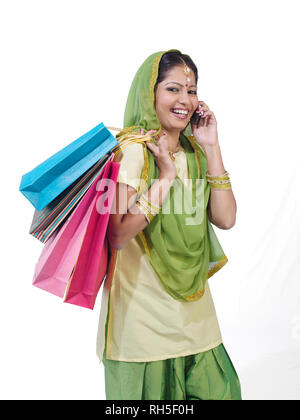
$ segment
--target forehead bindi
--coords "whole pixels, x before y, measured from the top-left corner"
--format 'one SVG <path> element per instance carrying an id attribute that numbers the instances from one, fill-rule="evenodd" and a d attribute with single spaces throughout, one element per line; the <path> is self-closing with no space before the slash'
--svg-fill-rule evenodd
<path id="1" fill-rule="evenodd" d="M 191 71 L 189 77 L 191 79 L 190 82 L 187 82 L 187 77 L 184 72 L 184 68 L 182 67 L 175 67 L 171 69 L 170 69 L 162 83 L 163 85 L 172 84 L 176 84 L 182 86 L 197 87 L 195 80 L 195 76 L 192 70 Z"/>

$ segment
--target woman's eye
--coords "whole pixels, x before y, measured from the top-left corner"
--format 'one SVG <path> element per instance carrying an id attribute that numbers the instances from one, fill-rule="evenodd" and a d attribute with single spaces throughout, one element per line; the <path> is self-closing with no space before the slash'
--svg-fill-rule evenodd
<path id="1" fill-rule="evenodd" d="M 169 87 L 171 88 L 167 88 L 168 91 L 177 92 L 180 90 L 177 88 L 173 88 Z M 190 90 L 189 93 L 195 95 L 197 95 L 197 91 L 193 90 Z"/>

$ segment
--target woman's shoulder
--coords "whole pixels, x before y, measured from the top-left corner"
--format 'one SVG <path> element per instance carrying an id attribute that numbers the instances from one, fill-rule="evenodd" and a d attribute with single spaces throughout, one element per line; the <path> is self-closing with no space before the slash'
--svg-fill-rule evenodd
<path id="1" fill-rule="evenodd" d="M 142 139 L 137 139 L 134 137 L 128 136 L 120 141 L 115 153 L 115 162 L 119 162 L 125 159 L 132 160 L 138 160 L 136 161 L 144 160 L 144 148 L 146 145 L 140 140 Z"/>
<path id="2" fill-rule="evenodd" d="M 144 165 L 144 145 L 140 143 L 134 142 L 125 143 L 119 147 L 117 155 L 114 161 L 120 163 L 120 167 L 118 179 L 118 182 L 126 183 L 136 189 L 137 189 L 140 183 L 141 176 Z"/>

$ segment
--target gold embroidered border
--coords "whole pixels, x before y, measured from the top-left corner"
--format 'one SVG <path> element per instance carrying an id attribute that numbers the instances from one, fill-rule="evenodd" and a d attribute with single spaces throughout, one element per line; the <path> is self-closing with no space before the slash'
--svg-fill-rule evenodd
<path id="1" fill-rule="evenodd" d="M 203 296 L 205 292 L 205 288 L 189 296 L 185 297 L 186 300 L 190 301 L 194 301 L 198 300 Z"/>
<path id="2" fill-rule="evenodd" d="M 161 131 L 162 127 L 160 121 L 157 116 L 155 106 L 154 87 L 157 80 L 159 65 L 161 59 L 164 54 L 164 52 L 163 52 L 157 56 L 154 61 L 152 68 L 152 74 L 151 76 L 149 90 L 150 88 L 150 97 L 151 101 L 156 117 L 157 120 L 159 124 L 159 127 L 157 131 L 154 136 L 156 137 Z"/>
<path id="3" fill-rule="evenodd" d="M 117 139 L 130 131 L 134 131 L 137 128 L 139 128 L 139 126 L 130 126 L 132 127 L 127 127 L 121 130 L 116 136 Z"/>
<path id="4" fill-rule="evenodd" d="M 115 159 L 118 155 L 127 145 L 137 143 L 144 143 L 147 141 L 149 141 L 149 138 L 147 137 L 141 137 L 139 138 L 132 138 L 124 139 L 124 141 L 120 144 L 119 144 L 117 149 L 115 152 L 115 157 L 114 157 Z"/>
<path id="5" fill-rule="evenodd" d="M 115 270 L 116 265 L 117 257 L 118 250 L 112 247 L 109 243 L 108 239 L 107 238 L 109 248 L 110 250 L 110 257 L 107 275 L 106 282 L 108 288 L 110 291 L 112 284 L 112 282 Z"/>
<path id="6" fill-rule="evenodd" d="M 109 290 L 108 300 L 107 315 L 107 324 L 106 337 L 104 338 L 106 350 L 106 356 L 110 357 L 111 353 L 112 331 L 111 325 L 113 322 L 114 311 L 110 309 L 114 307 L 114 294 L 111 294 Z"/>
<path id="7" fill-rule="evenodd" d="M 210 269 L 208 273 L 208 278 L 209 278 L 218 271 L 228 262 L 228 259 L 225 255 L 223 258 Z M 189 301 L 195 301 L 199 299 L 204 295 L 205 289 L 203 289 L 194 294 L 186 297 L 185 299 L 186 299 Z"/>
<path id="8" fill-rule="evenodd" d="M 159 67 L 159 63 L 164 53 L 164 52 L 160 54 L 155 58 L 152 69 L 152 73 L 150 83 L 150 96 L 153 107 L 154 105 L 154 86 L 157 79 L 158 71 Z"/>
<path id="9" fill-rule="evenodd" d="M 189 138 L 190 143 L 194 150 L 196 157 L 197 164 L 198 168 L 198 179 L 200 179 L 201 175 L 200 155 L 199 148 L 198 150 L 196 143 L 195 145 L 195 141 L 194 136 L 187 136 L 188 140 Z"/>
<path id="10" fill-rule="evenodd" d="M 209 278 L 222 268 L 228 261 L 228 259 L 225 254 L 224 257 L 216 264 L 212 267 L 211 268 L 208 273 L 208 278 Z"/>
<path id="11" fill-rule="evenodd" d="M 205 151 L 202 146 L 198 143 L 197 142 L 194 136 L 193 135 L 191 136 L 186 136 L 189 138 L 194 142 L 195 146 L 200 148 L 206 157 L 206 155 Z"/>
<path id="12" fill-rule="evenodd" d="M 149 257 L 151 259 L 150 251 L 148 245 L 144 234 L 142 230 L 141 232 L 138 233 L 140 234 L 138 234 L 142 242 Z"/>
<path id="13" fill-rule="evenodd" d="M 144 142 L 143 144 L 144 158 L 144 164 L 143 171 L 142 171 L 140 184 L 138 190 L 138 194 L 140 194 L 144 193 L 147 187 L 147 181 L 149 170 L 149 162 L 147 150 L 147 147 Z"/>

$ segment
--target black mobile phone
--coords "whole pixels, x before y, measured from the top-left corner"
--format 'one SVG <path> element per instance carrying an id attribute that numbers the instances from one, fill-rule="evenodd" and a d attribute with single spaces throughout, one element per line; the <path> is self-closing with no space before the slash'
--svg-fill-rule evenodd
<path id="1" fill-rule="evenodd" d="M 192 116 L 190 121 L 197 126 L 198 126 L 199 123 L 201 118 L 201 114 L 200 113 L 196 113 L 196 112 L 196 110 Z M 199 108 L 195 109 L 197 110 Z"/>

